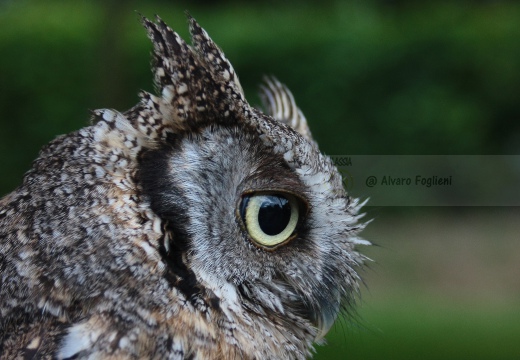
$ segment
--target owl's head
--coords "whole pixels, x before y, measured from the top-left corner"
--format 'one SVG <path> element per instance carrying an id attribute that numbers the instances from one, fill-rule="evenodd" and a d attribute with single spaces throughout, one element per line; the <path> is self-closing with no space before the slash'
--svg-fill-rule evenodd
<path id="1" fill-rule="evenodd" d="M 225 56 L 193 18 L 189 18 L 192 45 L 188 45 L 158 18 L 156 23 L 142 19 L 154 45 L 153 68 L 159 95 L 142 94 L 142 102 L 126 114 L 147 137 L 139 156 L 138 184 L 152 211 L 160 217 L 164 234 L 160 241 L 159 250 L 173 277 L 181 280 L 187 294 L 202 293 L 214 299 L 227 315 L 243 318 L 264 317 L 281 329 L 287 324 L 296 325 L 293 336 L 311 341 L 321 339 L 331 326 L 341 308 L 350 305 L 358 290 L 359 277 L 355 269 L 365 260 L 354 248 L 359 244 L 369 244 L 357 236 L 363 225 L 358 222 L 360 204 L 345 193 L 340 174 L 330 159 L 321 153 L 311 135 L 305 119 L 288 90 L 274 78 L 266 79 L 262 92 L 266 113 L 256 109 L 247 103 L 235 72 Z"/>

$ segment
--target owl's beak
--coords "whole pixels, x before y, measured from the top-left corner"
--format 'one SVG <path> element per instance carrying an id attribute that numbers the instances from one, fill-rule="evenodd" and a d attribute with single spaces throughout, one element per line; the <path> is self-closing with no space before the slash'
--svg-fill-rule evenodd
<path id="1" fill-rule="evenodd" d="M 335 297 L 335 301 L 322 301 L 319 312 L 313 313 L 314 317 L 313 321 L 318 330 L 315 340 L 318 343 L 322 341 L 334 323 L 338 315 L 340 307 L 340 297 L 338 292 Z"/>

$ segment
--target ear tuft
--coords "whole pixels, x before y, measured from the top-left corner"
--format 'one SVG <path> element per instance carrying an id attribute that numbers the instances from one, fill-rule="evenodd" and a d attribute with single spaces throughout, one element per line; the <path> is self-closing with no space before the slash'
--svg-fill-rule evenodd
<path id="1" fill-rule="evenodd" d="M 296 104 L 293 96 L 287 87 L 272 76 L 268 77 L 264 77 L 264 83 L 260 85 L 260 97 L 267 114 L 271 116 L 276 120 L 281 122 L 289 126 L 295 130 L 308 140 L 314 142 L 305 117 Z"/>
<path id="2" fill-rule="evenodd" d="M 197 22 L 194 18 L 187 14 L 189 22 L 191 36 L 193 45 L 201 61 L 203 62 L 213 75 L 221 84 L 225 85 L 234 97 L 239 99 L 245 102 L 245 97 L 237 75 L 231 64 L 225 56 L 223 52 L 213 41 L 206 32 Z"/>

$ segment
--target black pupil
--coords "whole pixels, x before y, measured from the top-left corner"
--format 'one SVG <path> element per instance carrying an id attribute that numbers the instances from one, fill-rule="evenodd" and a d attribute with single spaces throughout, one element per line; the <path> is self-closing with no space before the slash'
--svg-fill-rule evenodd
<path id="1" fill-rule="evenodd" d="M 265 234 L 272 236 L 280 234 L 288 225 L 291 215 L 291 207 L 289 201 L 284 196 L 265 195 L 258 214 L 258 222 L 261 229 Z"/>

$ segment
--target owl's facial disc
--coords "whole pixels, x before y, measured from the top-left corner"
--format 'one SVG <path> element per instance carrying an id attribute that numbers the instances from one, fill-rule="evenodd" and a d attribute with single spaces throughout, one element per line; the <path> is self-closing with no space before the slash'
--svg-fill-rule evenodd
<path id="1" fill-rule="evenodd" d="M 273 250 L 287 243 L 296 237 L 297 233 L 297 227 L 301 220 L 304 214 L 304 206 L 302 201 L 295 196 L 287 193 L 275 192 L 245 194 L 242 199 L 239 208 L 240 216 L 247 231 L 253 243 L 258 246 L 267 250 Z"/>

